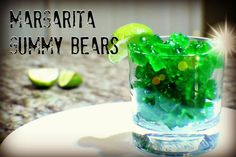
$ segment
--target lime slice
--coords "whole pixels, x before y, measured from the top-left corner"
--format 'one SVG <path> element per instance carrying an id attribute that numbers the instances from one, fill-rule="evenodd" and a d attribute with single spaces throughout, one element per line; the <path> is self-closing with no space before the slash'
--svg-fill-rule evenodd
<path id="1" fill-rule="evenodd" d="M 82 76 L 79 74 L 73 71 L 68 70 L 64 70 L 62 71 L 61 72 L 59 76 L 58 83 L 58 85 L 62 88 L 72 88 L 76 87 L 82 83 Z"/>
<path id="2" fill-rule="evenodd" d="M 116 63 L 119 62 L 124 58 L 126 57 L 128 53 L 127 42 L 129 39 L 137 35 L 142 34 L 153 34 L 153 33 L 152 29 L 147 26 L 143 24 L 137 23 L 131 23 L 123 26 L 114 31 L 113 35 L 111 36 L 119 38 L 118 39 L 118 42 L 115 44 L 118 48 L 118 53 L 116 54 L 111 54 L 111 52 L 108 56 L 108 58 L 112 63 Z M 111 50 L 115 51 L 115 47 L 113 45 L 109 47 L 109 51 Z"/>
<path id="3" fill-rule="evenodd" d="M 37 68 L 35 69 L 29 69 L 28 72 L 28 76 L 29 78 L 35 86 L 40 87 L 51 87 L 56 81 L 58 77 L 59 73 L 58 69 L 54 68 Z"/>

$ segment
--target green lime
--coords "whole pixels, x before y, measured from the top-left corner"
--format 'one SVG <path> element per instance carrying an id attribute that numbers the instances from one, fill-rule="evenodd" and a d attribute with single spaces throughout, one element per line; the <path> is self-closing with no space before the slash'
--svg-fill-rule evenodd
<path id="1" fill-rule="evenodd" d="M 36 68 L 34 69 L 29 69 L 28 72 L 28 76 L 29 78 L 35 86 L 40 87 L 42 87 L 47 88 L 52 86 L 56 81 L 58 77 L 59 73 L 58 69 L 54 68 Z"/>
<path id="2" fill-rule="evenodd" d="M 81 75 L 73 71 L 67 70 L 63 70 L 62 72 L 61 70 L 58 80 L 58 85 L 62 88 L 72 88 L 76 87 L 81 84 L 83 80 Z"/>
<path id="3" fill-rule="evenodd" d="M 122 26 L 115 30 L 112 36 L 118 38 L 118 42 L 115 44 L 118 48 L 118 53 L 114 54 L 109 53 L 108 58 L 112 63 L 116 63 L 119 62 L 124 58 L 126 57 L 128 53 L 127 42 L 129 39 L 137 35 L 142 34 L 153 34 L 153 33 L 152 29 L 147 26 L 143 24 L 137 23 L 129 23 L 131 24 L 127 24 L 123 26 Z M 114 51 L 115 47 L 113 45 L 109 47 L 109 51 L 112 50 Z"/>

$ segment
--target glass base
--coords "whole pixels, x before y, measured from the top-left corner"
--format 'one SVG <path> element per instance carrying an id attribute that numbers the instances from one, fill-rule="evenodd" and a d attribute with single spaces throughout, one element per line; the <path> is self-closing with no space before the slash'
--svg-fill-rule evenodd
<path id="1" fill-rule="evenodd" d="M 176 135 L 168 134 L 144 134 L 133 133 L 133 140 L 136 147 L 143 151 L 158 155 L 165 156 L 194 156 L 202 154 L 207 152 L 215 148 L 218 140 L 219 133 L 209 135 L 205 134 L 180 134 Z"/>

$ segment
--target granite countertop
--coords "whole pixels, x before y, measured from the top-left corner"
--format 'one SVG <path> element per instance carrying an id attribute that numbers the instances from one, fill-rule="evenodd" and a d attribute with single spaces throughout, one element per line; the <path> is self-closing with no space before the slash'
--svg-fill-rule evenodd
<path id="1" fill-rule="evenodd" d="M 14 55 L 5 50 L 1 52 L 0 67 L 0 116 L 1 114 L 0 123 L 0 129 L 1 141 L 10 133 L 24 124 L 33 120 L 49 114 L 68 109 L 77 107 L 81 107 L 104 103 L 126 101 L 130 100 L 130 95 L 128 81 L 128 64 L 127 60 L 124 60 L 120 63 L 115 65 L 110 63 L 107 59 L 105 55 L 89 54 L 91 55 L 72 55 L 68 53 L 68 47 L 64 45 L 61 55 L 54 54 L 52 55 Z M 32 85 L 27 76 L 27 70 L 30 68 L 36 68 L 38 67 L 56 67 L 60 69 L 68 69 L 76 71 L 82 74 L 84 78 L 84 83 L 78 88 L 68 90 L 60 89 L 57 85 L 47 90 L 37 89 Z M 235 108 L 236 97 L 235 99 L 236 87 L 235 81 L 236 75 L 235 71 L 236 69 L 236 56 L 229 58 L 225 72 L 225 79 L 224 105 Z"/>
<path id="2" fill-rule="evenodd" d="M 80 107 L 110 102 L 130 101 L 130 96 L 128 82 L 128 62 L 125 60 L 118 64 L 114 65 L 108 61 L 105 55 L 89 54 L 91 55 L 73 55 L 69 54 L 66 45 L 60 55 L 55 54 L 51 55 L 14 55 L 7 52 L 2 52 L 2 57 L 0 61 L 0 70 L 1 74 L 0 79 L 0 109 L 1 121 L 0 120 L 1 129 L 0 127 L 1 141 L 11 132 L 17 128 L 28 122 L 46 115 L 71 108 Z M 68 90 L 60 89 L 57 85 L 47 90 L 37 89 L 32 85 L 27 76 L 27 69 L 32 68 L 33 67 L 56 67 L 60 69 L 68 69 L 76 71 L 83 75 L 84 81 L 80 87 Z"/>

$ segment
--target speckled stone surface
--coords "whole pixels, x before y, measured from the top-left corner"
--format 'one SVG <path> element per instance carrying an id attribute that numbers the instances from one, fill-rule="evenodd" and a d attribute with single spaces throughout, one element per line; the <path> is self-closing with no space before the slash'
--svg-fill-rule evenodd
<path id="1" fill-rule="evenodd" d="M 0 111 L 1 117 L 0 126 L 1 141 L 11 132 L 17 128 L 28 122 L 46 115 L 71 108 L 81 107 L 109 102 L 117 102 L 130 100 L 130 96 L 128 82 L 128 62 L 125 60 L 118 64 L 114 65 L 108 61 L 105 55 L 99 55 L 92 53 L 89 55 L 80 55 L 82 54 L 73 55 L 69 54 L 68 50 L 65 46 L 61 55 L 54 54 L 52 55 L 13 55 L 6 51 L 2 53 L 2 57 L 0 61 L 0 70 L 1 74 L 0 79 Z M 74 89 L 66 90 L 61 89 L 56 85 L 47 90 L 37 89 L 32 85 L 27 76 L 27 70 L 33 67 L 56 67 L 60 69 L 70 69 L 78 72 L 84 76 L 84 83 L 79 87 Z"/>

